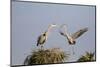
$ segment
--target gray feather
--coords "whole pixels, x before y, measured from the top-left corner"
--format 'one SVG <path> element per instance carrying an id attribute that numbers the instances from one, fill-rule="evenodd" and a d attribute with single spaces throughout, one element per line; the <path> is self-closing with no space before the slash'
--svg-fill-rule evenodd
<path id="1" fill-rule="evenodd" d="M 74 39 L 76 39 L 82 35 L 84 33 L 88 31 L 88 28 L 85 28 L 81 29 L 75 33 L 74 34 L 73 33 L 71 37 Z"/>
<path id="2" fill-rule="evenodd" d="M 43 45 L 46 40 L 46 35 L 44 36 L 45 35 L 40 35 L 38 38 L 37 43 L 37 47 L 40 43 L 41 46 L 42 43 Z"/>
<path id="3" fill-rule="evenodd" d="M 60 31 L 58 32 L 65 37 L 68 36 L 66 34 Z"/>

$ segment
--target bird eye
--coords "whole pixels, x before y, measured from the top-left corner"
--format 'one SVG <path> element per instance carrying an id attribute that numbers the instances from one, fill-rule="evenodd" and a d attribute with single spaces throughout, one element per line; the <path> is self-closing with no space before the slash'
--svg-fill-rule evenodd
<path id="1" fill-rule="evenodd" d="M 44 37 L 46 34 L 43 34 Z"/>

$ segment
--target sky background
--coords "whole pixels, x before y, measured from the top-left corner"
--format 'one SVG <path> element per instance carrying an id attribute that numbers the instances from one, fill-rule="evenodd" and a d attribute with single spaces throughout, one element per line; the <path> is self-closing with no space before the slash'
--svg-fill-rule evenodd
<path id="1" fill-rule="evenodd" d="M 23 2 L 12 2 L 12 65 L 23 65 L 23 63 L 26 57 L 31 54 L 32 50 L 38 49 L 38 47 L 36 45 L 38 36 L 42 34 L 41 33 L 45 32 L 50 24 L 54 23 L 58 25 L 67 24 L 67 30 L 70 34 L 73 33 L 82 28 L 88 27 L 89 28 L 88 32 L 87 32 L 81 36 L 81 37 L 76 40 L 77 42 L 74 47 L 75 53 L 75 55 L 70 55 L 70 58 L 66 61 L 71 62 L 76 61 L 81 55 L 85 54 L 86 51 L 91 52 L 95 52 L 95 7 L 91 6 L 84 6 L 68 5 L 50 4 L 39 3 Z M 71 47 L 68 44 L 68 43 L 64 37 L 60 35 L 58 31 L 59 31 L 59 27 L 57 28 L 58 27 L 51 29 L 51 34 L 49 36 L 47 41 L 46 42 L 44 47 L 47 48 L 54 48 L 59 47 L 63 50 L 67 52 L 71 51 Z"/>

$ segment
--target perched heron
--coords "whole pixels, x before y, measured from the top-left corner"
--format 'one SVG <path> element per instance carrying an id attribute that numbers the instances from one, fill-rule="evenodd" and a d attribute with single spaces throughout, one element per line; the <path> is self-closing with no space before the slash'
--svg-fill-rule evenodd
<path id="1" fill-rule="evenodd" d="M 78 38 L 84 33 L 88 31 L 88 28 L 87 27 L 79 30 L 71 35 L 67 32 L 66 24 L 63 24 L 63 26 L 62 24 L 60 28 L 64 27 L 64 31 L 63 33 L 60 29 L 59 33 L 65 37 L 67 38 L 69 45 L 75 45 L 76 41 L 77 37 Z M 74 51 L 74 48 L 73 49 Z M 73 51 L 73 53 L 74 53 L 74 52 Z"/>
<path id="2" fill-rule="evenodd" d="M 49 34 L 51 31 L 50 32 L 51 28 L 58 26 L 55 24 L 50 24 L 47 30 L 48 31 L 46 31 L 38 37 L 37 44 L 38 47 L 40 44 L 42 49 L 44 43 L 45 43 L 47 39 Z"/>

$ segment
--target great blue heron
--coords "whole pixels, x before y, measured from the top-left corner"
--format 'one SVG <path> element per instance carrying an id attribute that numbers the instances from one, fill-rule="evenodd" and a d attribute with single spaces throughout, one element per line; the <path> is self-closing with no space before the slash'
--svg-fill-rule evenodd
<path id="1" fill-rule="evenodd" d="M 78 38 L 84 33 L 88 31 L 88 28 L 87 27 L 79 30 L 71 35 L 67 32 L 66 24 L 63 24 L 63 26 L 62 24 L 60 28 L 64 27 L 64 32 L 60 31 L 59 31 L 61 35 L 62 35 L 67 38 L 69 45 L 75 45 L 76 41 L 77 37 Z M 73 47 L 73 49 L 74 49 L 74 48 Z M 74 53 L 74 52 L 73 51 L 73 53 Z"/>
<path id="2" fill-rule="evenodd" d="M 50 24 L 47 30 L 48 31 L 46 31 L 38 37 L 37 44 L 37 46 L 41 45 L 42 48 L 43 46 L 43 45 L 46 41 L 50 32 L 51 28 L 57 26 L 56 24 Z"/>

